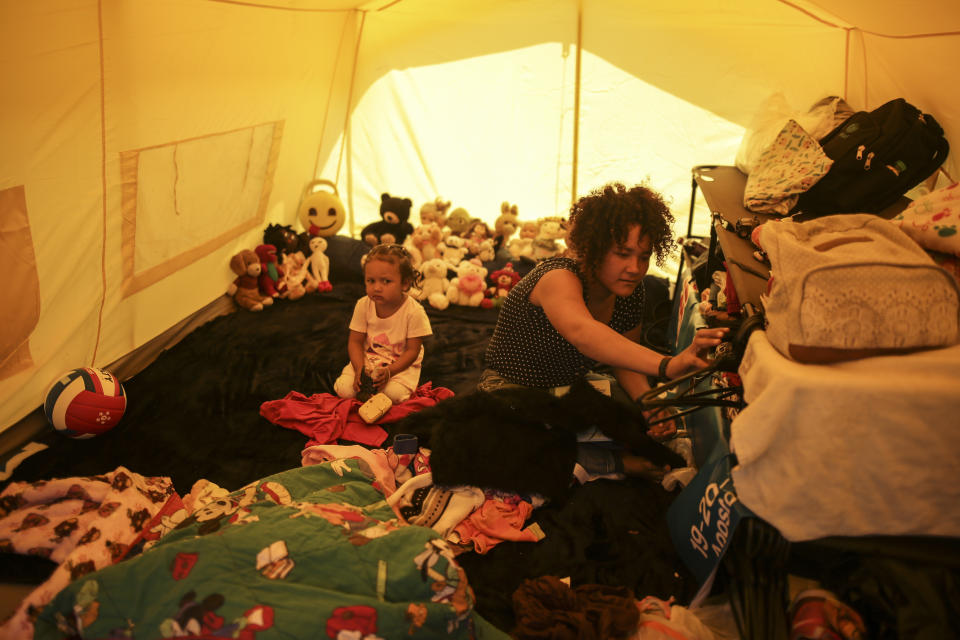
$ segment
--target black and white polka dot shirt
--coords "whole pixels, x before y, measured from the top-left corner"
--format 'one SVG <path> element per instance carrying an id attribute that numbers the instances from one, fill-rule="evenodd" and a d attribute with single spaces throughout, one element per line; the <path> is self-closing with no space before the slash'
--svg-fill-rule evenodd
<path id="1" fill-rule="evenodd" d="M 540 262 L 510 291 L 500 310 L 496 326 L 487 348 L 485 365 L 513 383 L 534 387 L 553 387 L 571 384 L 598 364 L 582 354 L 552 326 L 543 310 L 529 301 L 529 295 L 541 277 L 550 270 L 565 269 L 577 275 L 583 285 L 585 302 L 587 294 L 585 277 L 576 260 L 557 256 Z M 644 289 L 642 283 L 629 297 L 617 297 L 609 326 L 621 334 L 639 325 L 643 317 Z"/>

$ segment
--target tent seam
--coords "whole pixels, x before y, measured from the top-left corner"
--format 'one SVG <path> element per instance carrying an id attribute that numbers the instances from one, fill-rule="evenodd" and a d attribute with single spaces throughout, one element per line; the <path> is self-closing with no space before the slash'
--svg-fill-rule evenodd
<path id="1" fill-rule="evenodd" d="M 91 359 L 91 366 L 95 365 L 97 354 L 102 333 L 103 317 L 107 292 L 106 273 L 107 207 L 106 152 L 105 99 L 105 80 L 102 0 L 98 0 L 97 5 L 100 84 L 101 164 L 101 193 L 102 215 L 101 250 L 101 297 L 98 311 L 97 326 Z"/>

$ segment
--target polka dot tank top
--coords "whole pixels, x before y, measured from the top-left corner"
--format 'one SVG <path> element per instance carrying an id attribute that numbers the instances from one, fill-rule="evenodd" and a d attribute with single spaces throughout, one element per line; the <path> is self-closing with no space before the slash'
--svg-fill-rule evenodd
<path id="1" fill-rule="evenodd" d="M 493 335 L 487 347 L 485 365 L 513 383 L 533 387 L 553 387 L 571 384 L 598 363 L 583 355 L 552 326 L 543 310 L 529 301 L 530 292 L 544 274 L 555 269 L 566 269 L 577 275 L 586 291 L 585 277 L 576 261 L 570 258 L 556 257 L 541 261 L 519 282 L 513 287 L 501 307 Z M 621 334 L 639 325 L 643 317 L 644 289 L 642 283 L 629 297 L 617 297 L 609 326 Z"/>

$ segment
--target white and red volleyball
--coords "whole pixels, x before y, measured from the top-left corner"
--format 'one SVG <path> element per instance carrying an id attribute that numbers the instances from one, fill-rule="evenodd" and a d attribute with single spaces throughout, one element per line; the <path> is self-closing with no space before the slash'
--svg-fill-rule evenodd
<path id="1" fill-rule="evenodd" d="M 68 371 L 52 384 L 45 397 L 43 409 L 48 422 L 59 432 L 73 438 L 90 438 L 103 433 L 115 427 L 122 417 L 126 407 L 126 396 L 120 381 L 110 372 L 96 368 L 85 367 Z"/>

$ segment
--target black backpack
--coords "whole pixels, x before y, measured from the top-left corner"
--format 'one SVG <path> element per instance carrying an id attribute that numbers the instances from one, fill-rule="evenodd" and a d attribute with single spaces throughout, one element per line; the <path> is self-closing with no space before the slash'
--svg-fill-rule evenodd
<path id="1" fill-rule="evenodd" d="M 896 202 L 906 192 L 933 174 L 946 159 L 949 149 L 941 127 L 931 115 L 925 114 L 902 98 L 897 98 L 871 111 L 856 112 L 820 140 L 825 153 L 834 161 L 827 174 L 800 196 L 791 213 L 804 218 L 837 213 L 877 213 Z"/>

